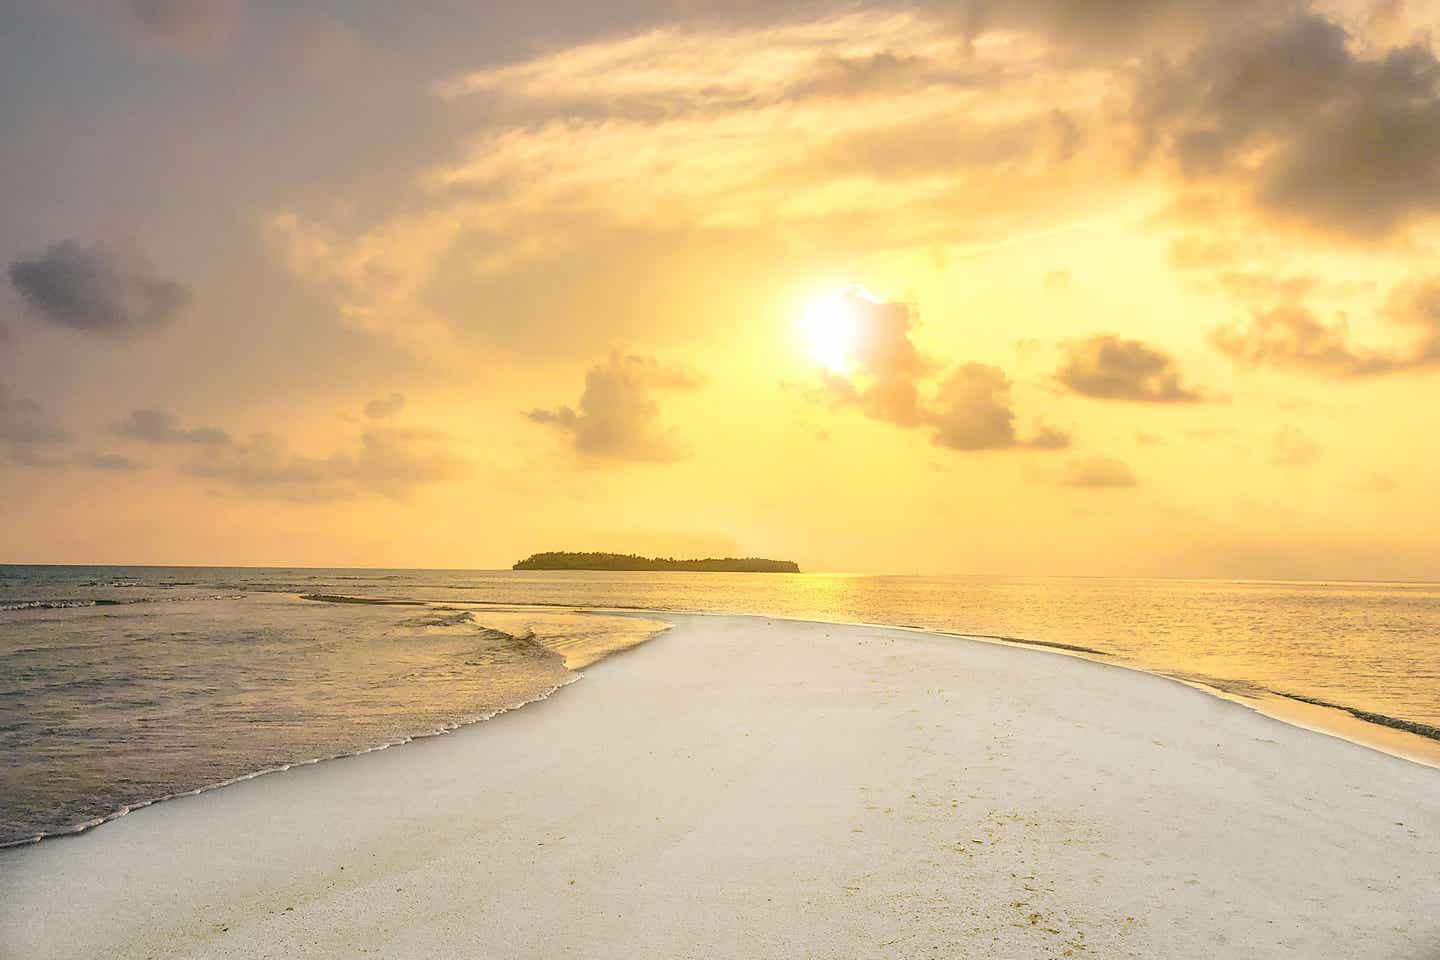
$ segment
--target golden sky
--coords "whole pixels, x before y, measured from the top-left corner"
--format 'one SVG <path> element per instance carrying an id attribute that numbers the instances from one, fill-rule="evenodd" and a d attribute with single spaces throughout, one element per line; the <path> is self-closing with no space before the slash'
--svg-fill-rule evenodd
<path id="1" fill-rule="evenodd" d="M 409 11 L 379 1 L 296 6 L 239 0 L 20 1 L 0 39 L 1 198 L 0 251 L 0 561 L 495 567 L 544 548 L 780 556 L 817 571 L 1261 577 L 1440 578 L 1440 452 L 1440 78 L 1433 4 L 1035 0 L 896 4 L 548 2 L 502 11 L 449 0 Z"/>

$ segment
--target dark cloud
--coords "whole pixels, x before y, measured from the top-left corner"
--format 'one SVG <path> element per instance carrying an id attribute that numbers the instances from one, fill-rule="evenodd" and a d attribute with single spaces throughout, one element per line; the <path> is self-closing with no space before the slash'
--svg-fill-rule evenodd
<path id="1" fill-rule="evenodd" d="M 1144 74 L 1134 109 L 1146 143 L 1160 145 L 1189 173 L 1208 173 L 1222 169 L 1257 138 L 1292 132 L 1346 89 L 1346 75 L 1352 63 L 1343 29 L 1322 16 L 1304 12 L 1262 29 L 1219 35 L 1176 66 L 1164 60 L 1152 63 Z"/>
<path id="2" fill-rule="evenodd" d="M 1055 377 L 1073 392 L 1093 398 L 1152 403 L 1192 403 L 1202 400 L 1200 393 L 1183 386 L 1174 358 L 1139 341 L 1124 339 L 1112 334 L 1102 334 L 1065 344 L 1065 358 Z"/>
<path id="3" fill-rule="evenodd" d="M 934 404 L 926 414 L 926 423 L 933 429 L 932 442 L 946 448 L 963 451 L 1011 449 L 1024 446 L 1048 450 L 1063 449 L 1069 445 L 1069 435 L 1042 425 L 1031 439 L 1021 440 L 1017 433 L 1011 398 L 1011 381 L 1000 368 L 978 363 L 966 363 L 959 366 L 938 385 Z"/>
<path id="4" fill-rule="evenodd" d="M 783 92 L 781 100 L 801 100 L 813 97 L 853 97 L 862 95 L 891 93 L 930 83 L 953 80 L 953 72 L 941 69 L 937 64 L 923 57 L 898 54 L 891 51 L 880 51 L 864 56 L 844 56 L 832 53 L 823 54 L 818 58 L 810 75 Z"/>
<path id="5" fill-rule="evenodd" d="M 1327 227 L 1364 236 L 1383 236 L 1419 217 L 1440 212 L 1440 62 L 1426 49 L 1414 47 L 1391 51 L 1383 60 L 1359 62 L 1352 90 L 1281 149 L 1261 183 L 1258 196 L 1263 207 Z"/>
<path id="6" fill-rule="evenodd" d="M 405 405 L 406 399 L 403 395 L 397 392 L 392 392 L 388 397 L 374 399 L 368 402 L 365 407 L 365 415 L 371 419 L 384 419 L 392 417 L 401 412 Z"/>
<path id="7" fill-rule="evenodd" d="M 934 432 L 932 439 L 935 444 L 957 450 L 1008 449 L 1018 444 L 1010 398 L 1011 384 L 1003 371 L 996 367 L 975 363 L 960 365 L 937 389 L 936 406 L 930 417 Z"/>
<path id="8" fill-rule="evenodd" d="M 32 258 L 15 260 L 9 266 L 9 279 L 37 317 L 50 323 L 113 338 L 123 338 L 163 326 L 191 301 L 190 293 L 183 285 L 158 277 L 143 259 L 99 244 L 86 248 L 68 240 L 49 247 L 44 253 Z"/>
<path id="9" fill-rule="evenodd" d="M 1305 466 L 1315 461 L 1321 453 L 1320 448 L 1310 437 L 1297 427 L 1284 425 L 1275 435 L 1272 444 L 1271 462 L 1278 465 L 1291 466 Z"/>
<path id="10" fill-rule="evenodd" d="M 38 404 L 29 398 L 15 395 L 0 382 L 0 454 L 11 463 L 26 465 L 51 465 L 46 451 L 68 442 L 71 438 L 66 431 L 52 423 Z"/>
<path id="11" fill-rule="evenodd" d="M 1132 487 L 1137 484 L 1137 478 L 1129 465 L 1117 459 L 1104 457 L 1096 457 L 1072 461 L 1066 465 L 1060 481 L 1062 485 L 1083 488 L 1111 488 Z"/>
<path id="12" fill-rule="evenodd" d="M 374 428 L 363 432 L 358 450 L 337 452 L 320 459 L 294 453 L 283 439 L 272 434 L 256 434 L 248 442 L 211 447 L 181 468 L 190 475 L 221 481 L 250 496 L 305 502 L 322 502 L 344 500 L 367 494 L 403 499 L 419 488 L 460 476 L 468 465 L 449 450 L 445 436 L 429 431 Z"/>
<path id="13" fill-rule="evenodd" d="M 82 463 L 95 469 L 115 471 L 136 471 L 144 469 L 143 464 L 123 455 L 111 453 L 94 453 L 83 458 Z"/>
<path id="14" fill-rule="evenodd" d="M 112 425 L 110 430 L 118 435 L 151 443 L 170 445 L 221 445 L 229 443 L 231 438 L 225 430 L 215 427 L 182 427 L 179 418 L 168 411 L 157 409 L 136 409 L 126 419 Z"/>
<path id="15" fill-rule="evenodd" d="M 1194 42 L 1194 38 L 1253 17 L 1255 9 L 1267 6 L 1250 0 L 1215 0 L 1201 5 L 1190 0 L 961 0 L 957 3 L 932 1 L 928 5 L 949 15 L 964 34 L 973 38 L 993 30 L 1022 30 L 1043 36 L 1068 56 L 1084 61 L 1098 58 L 1108 63 L 1115 55 L 1132 55 L 1158 45 Z"/>
<path id="16" fill-rule="evenodd" d="M 1187 178 L 1226 178 L 1239 183 L 1258 209 L 1277 217 L 1360 238 L 1385 236 L 1420 217 L 1440 212 L 1440 62 L 1424 47 L 1396 48 L 1374 58 L 1355 53 L 1343 27 L 1320 14 L 1302 10 L 1266 25 L 1222 32 L 1177 64 L 1157 60 L 1141 73 L 1132 110 L 1144 153 L 1163 152 Z"/>
<path id="17" fill-rule="evenodd" d="M 231 0 L 129 0 L 128 6 L 132 24 L 148 36 L 160 42 L 192 51 L 212 49 L 222 44 L 230 27 L 238 3 Z"/>
<path id="18" fill-rule="evenodd" d="M 1042 423 L 1037 425 L 1035 432 L 1023 445 L 1031 448 L 1042 450 L 1054 450 L 1067 449 L 1071 444 L 1071 437 L 1068 432 L 1055 428 L 1050 427 Z"/>
<path id="19" fill-rule="evenodd" d="M 700 385 L 700 378 L 685 370 L 661 366 L 655 358 L 614 353 L 603 363 L 592 368 L 586 375 L 585 386 L 576 407 L 562 406 L 551 409 L 533 409 L 525 414 L 530 420 L 553 427 L 569 435 L 576 451 L 585 456 L 619 460 L 664 462 L 682 459 L 689 451 L 675 431 L 660 424 L 659 406 L 652 397 L 653 391 L 690 389 Z"/>
<path id="20" fill-rule="evenodd" d="M 28 397 L 17 396 L 0 382 L 0 442 L 16 445 L 32 446 L 41 443 L 62 443 L 70 439 L 68 433 L 49 422 L 39 404 Z"/>
<path id="21" fill-rule="evenodd" d="M 45 419 L 42 408 L 34 400 L 12 394 L 4 385 L 0 383 L 0 440 L 29 443 L 63 442 L 70 439 L 65 431 L 51 424 Z"/>

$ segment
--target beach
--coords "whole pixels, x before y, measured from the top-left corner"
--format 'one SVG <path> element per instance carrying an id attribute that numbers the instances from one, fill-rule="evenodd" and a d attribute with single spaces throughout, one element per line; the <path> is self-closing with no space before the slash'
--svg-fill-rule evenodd
<path id="1" fill-rule="evenodd" d="M 305 766 L 146 808 L 83 835 L 0 851 L 0 956 L 8 958 L 321 957 L 1191 957 L 1416 958 L 1440 957 L 1440 770 L 1297 727 L 1168 679 L 1055 653 L 896 629 L 744 617 L 665 614 L 675 629 L 594 665 L 546 700 L 451 733 L 372 753 Z"/>

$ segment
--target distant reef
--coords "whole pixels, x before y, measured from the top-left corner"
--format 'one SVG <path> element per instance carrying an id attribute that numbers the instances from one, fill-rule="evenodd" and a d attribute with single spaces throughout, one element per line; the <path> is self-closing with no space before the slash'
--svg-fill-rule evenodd
<path id="1" fill-rule="evenodd" d="M 595 552 L 541 552 L 512 565 L 514 570 L 599 570 L 646 571 L 746 572 L 799 573 L 800 569 L 795 562 L 755 558 L 717 558 L 695 559 L 651 558 L 636 555 Z"/>

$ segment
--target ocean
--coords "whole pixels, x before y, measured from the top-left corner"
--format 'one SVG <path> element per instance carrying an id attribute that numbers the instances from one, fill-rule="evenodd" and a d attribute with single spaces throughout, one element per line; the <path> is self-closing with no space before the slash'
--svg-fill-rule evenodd
<path id="1" fill-rule="evenodd" d="M 379 749 L 480 721 L 551 695 L 601 657 L 644 643 L 665 630 L 664 612 L 718 612 L 895 625 L 1044 645 L 1197 683 L 1238 698 L 1326 705 L 1376 730 L 1440 741 L 1440 584 L 684 573 L 0 566 L 0 846 L 85 830 L 149 803 L 303 763 Z"/>

